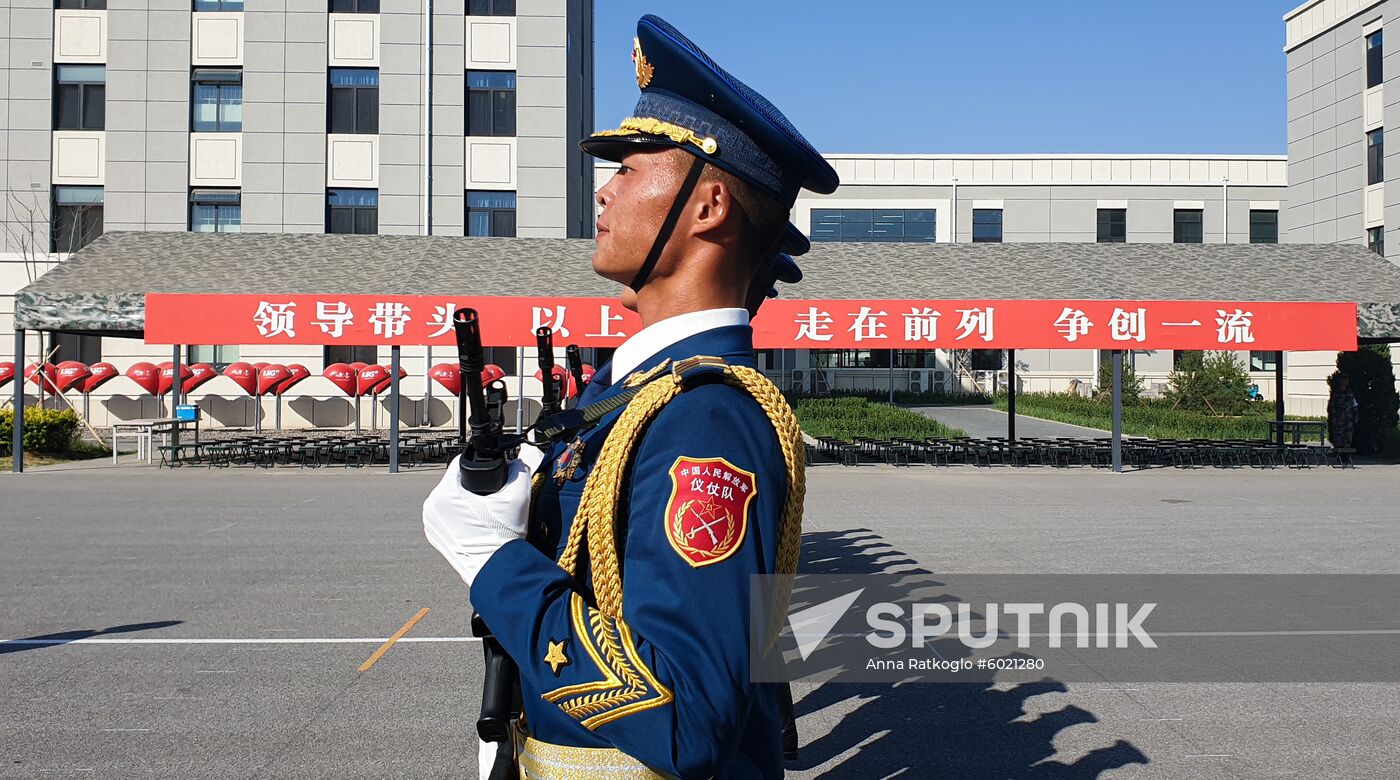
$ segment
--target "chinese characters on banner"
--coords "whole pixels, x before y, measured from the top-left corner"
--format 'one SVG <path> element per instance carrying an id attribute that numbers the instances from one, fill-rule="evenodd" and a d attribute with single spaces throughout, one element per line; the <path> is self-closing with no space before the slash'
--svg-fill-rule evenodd
<path id="1" fill-rule="evenodd" d="M 1099 349 L 1355 350 L 1357 342 L 1356 305 L 1351 303 L 1131 301 L 777 300 L 766 301 L 754 323 L 756 349 L 931 349 L 936 348 Z M 146 343 L 361 345 L 454 345 L 453 314 L 459 307 L 479 310 L 484 344 L 495 346 L 532 346 L 536 327 L 549 326 L 558 341 L 586 347 L 615 347 L 642 328 L 639 319 L 613 299 L 411 296 L 259 295 L 151 294 L 147 296 Z"/>

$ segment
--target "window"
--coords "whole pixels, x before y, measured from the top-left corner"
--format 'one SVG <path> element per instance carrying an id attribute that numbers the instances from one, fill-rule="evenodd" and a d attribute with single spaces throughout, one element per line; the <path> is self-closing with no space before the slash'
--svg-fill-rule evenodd
<path id="1" fill-rule="evenodd" d="M 327 232 L 333 234 L 377 234 L 377 190 L 363 189 L 337 189 L 328 191 Z"/>
<path id="2" fill-rule="evenodd" d="M 348 134 L 377 134 L 379 129 L 379 73 L 377 69 L 346 69 L 334 68 L 329 71 L 330 86 L 329 111 L 329 132 Z"/>
<path id="3" fill-rule="evenodd" d="M 194 69 L 192 76 L 193 88 L 192 111 L 192 131 L 197 132 L 241 132 L 243 109 L 242 71 L 238 69 Z"/>
<path id="4" fill-rule="evenodd" d="M 330 9 L 331 13 L 380 13 L 380 4 L 379 0 L 331 0 Z"/>
<path id="5" fill-rule="evenodd" d="M 1176 209 L 1174 213 L 1174 243 L 1203 243 L 1203 211 L 1198 209 Z"/>
<path id="6" fill-rule="evenodd" d="M 516 0 L 469 0 L 466 14 L 474 16 L 512 16 L 516 14 Z"/>
<path id="7" fill-rule="evenodd" d="M 984 242 L 1000 243 L 1003 239 L 1003 211 L 999 209 L 973 209 L 973 230 L 972 239 L 973 243 Z"/>
<path id="8" fill-rule="evenodd" d="M 237 190 L 198 190 L 191 190 L 190 203 L 190 231 L 200 233 L 232 233 L 241 232 L 241 193 Z"/>
<path id="9" fill-rule="evenodd" d="M 1382 256 L 1385 257 L 1384 238 L 1384 227 L 1375 227 L 1367 229 L 1367 244 L 1369 249 Z"/>
<path id="10" fill-rule="evenodd" d="M 1375 87 L 1383 82 L 1383 32 L 1379 30 L 1365 37 L 1366 53 L 1366 88 Z"/>
<path id="11" fill-rule="evenodd" d="M 486 363 L 496 365 L 501 368 L 505 375 L 512 376 L 517 375 L 517 347 L 487 347 L 484 349 Z M 600 367 L 601 363 L 593 363 L 595 368 Z"/>
<path id="12" fill-rule="evenodd" d="M 75 252 L 103 233 L 103 211 L 104 191 L 103 187 L 81 186 L 55 186 L 53 195 L 52 252 Z"/>
<path id="13" fill-rule="evenodd" d="M 468 71 L 467 76 L 466 124 L 468 136 L 514 136 L 516 132 L 516 98 L 515 93 L 516 73 L 507 71 Z"/>
<path id="14" fill-rule="evenodd" d="M 1199 370 L 1205 352 L 1198 350 L 1173 350 L 1173 371 L 1184 371 Z"/>
<path id="15" fill-rule="evenodd" d="M 1272 372 L 1276 371 L 1279 352 L 1275 351 L 1250 351 L 1250 371 L 1261 372 Z"/>
<path id="16" fill-rule="evenodd" d="M 358 362 L 373 365 L 378 362 L 378 346 L 325 346 L 323 353 L 323 369 L 335 363 L 344 363 L 348 364 Z"/>
<path id="17" fill-rule="evenodd" d="M 1384 181 L 1383 162 L 1384 152 L 1383 129 L 1377 129 L 1366 134 L 1367 144 L 1367 185 L 1380 183 Z"/>
<path id="18" fill-rule="evenodd" d="M 936 238 L 936 209 L 813 209 L 811 219 L 811 240 L 831 242 L 934 242 Z"/>
<path id="19" fill-rule="evenodd" d="M 243 0 L 194 0 L 194 11 L 199 12 L 240 12 L 244 10 L 244 4 Z"/>
<path id="20" fill-rule="evenodd" d="M 1265 243 L 1274 244 L 1278 243 L 1278 210 L 1250 210 L 1250 243 Z"/>
<path id="21" fill-rule="evenodd" d="M 107 5 L 106 0 L 56 0 L 54 7 L 57 9 L 76 9 L 99 10 L 106 9 Z"/>
<path id="22" fill-rule="evenodd" d="M 467 209 L 466 218 L 467 236 L 516 237 L 516 194 L 512 192 L 468 191 L 466 195 Z"/>
<path id="23" fill-rule="evenodd" d="M 189 345 L 186 350 L 186 364 L 203 363 L 210 364 L 220 371 L 232 363 L 240 360 L 240 347 L 236 345 Z"/>
<path id="24" fill-rule="evenodd" d="M 54 130 L 103 130 L 105 126 L 105 65 L 57 65 L 55 71 Z"/>
<path id="25" fill-rule="evenodd" d="M 89 365 L 102 361 L 102 341 L 100 336 L 95 336 L 61 333 L 54 333 L 53 337 L 52 346 L 57 347 L 57 351 L 50 361 L 55 364 L 67 361 L 78 361 Z"/>
<path id="26" fill-rule="evenodd" d="M 1097 243 L 1126 243 L 1126 209 L 1097 209 Z"/>
<path id="27" fill-rule="evenodd" d="M 889 368 L 891 351 L 887 349 L 849 349 L 845 350 L 810 350 L 809 355 L 809 368 Z M 894 350 L 894 368 L 936 368 L 936 350 Z"/>

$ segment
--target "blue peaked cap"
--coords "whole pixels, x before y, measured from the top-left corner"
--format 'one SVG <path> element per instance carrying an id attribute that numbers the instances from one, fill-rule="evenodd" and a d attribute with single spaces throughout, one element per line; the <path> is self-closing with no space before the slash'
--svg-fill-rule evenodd
<path id="1" fill-rule="evenodd" d="M 617 129 L 599 131 L 580 143 L 581 149 L 594 156 L 618 163 L 631 143 L 680 148 L 763 190 L 789 207 L 801 188 L 828 195 L 840 185 L 836 171 L 770 101 L 722 69 L 697 46 L 663 19 L 649 14 L 639 19 L 633 53 L 635 72 L 641 95 L 632 116 L 622 121 Z M 801 273 L 791 256 L 802 255 L 811 245 L 801 231 L 789 224 L 779 248 L 788 257 L 777 256 L 774 266 L 778 280 L 791 283 L 800 280 Z"/>

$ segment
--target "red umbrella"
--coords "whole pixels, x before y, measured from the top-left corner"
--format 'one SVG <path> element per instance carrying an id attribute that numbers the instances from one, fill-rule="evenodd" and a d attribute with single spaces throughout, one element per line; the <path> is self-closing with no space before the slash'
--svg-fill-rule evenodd
<path id="1" fill-rule="evenodd" d="M 362 371 L 370 366 L 368 364 L 361 361 L 356 361 L 348 364 L 350 368 L 357 372 Z"/>
<path id="2" fill-rule="evenodd" d="M 15 371 L 15 363 L 6 361 L 8 362 L 0 362 L 0 387 L 2 387 L 13 379 Z"/>
<path id="3" fill-rule="evenodd" d="M 356 395 L 357 370 L 344 363 L 333 363 L 323 371 L 323 377 L 327 378 L 347 395 L 352 396 Z"/>
<path id="4" fill-rule="evenodd" d="M 158 384 L 158 395 L 164 395 L 170 392 L 175 384 L 173 363 L 168 362 L 161 365 Z M 182 388 L 187 380 L 191 379 L 194 375 L 190 366 L 181 363 L 180 379 Z"/>
<path id="5" fill-rule="evenodd" d="M 234 381 L 249 397 L 257 395 L 258 372 L 260 370 L 251 364 L 241 361 L 230 364 L 224 371 L 224 375 Z M 260 409 L 255 410 L 255 429 L 260 430 L 260 424 L 261 416 Z"/>
<path id="6" fill-rule="evenodd" d="M 356 394 L 362 396 L 377 392 L 374 386 L 388 377 L 388 369 L 382 366 L 374 365 L 359 370 L 357 375 Z"/>
<path id="7" fill-rule="evenodd" d="M 427 375 L 437 382 L 453 396 L 459 395 L 461 390 L 461 377 L 459 364 L 453 363 L 443 363 L 432 366 Z"/>
<path id="8" fill-rule="evenodd" d="M 59 392 L 55 382 L 57 370 L 53 364 L 47 362 L 42 365 L 30 363 L 24 371 L 25 379 L 49 392 Z"/>
<path id="9" fill-rule="evenodd" d="M 93 363 L 89 368 L 89 374 L 83 381 L 79 388 L 82 393 L 89 394 L 106 382 L 119 374 L 115 366 L 107 362 Z"/>
<path id="10" fill-rule="evenodd" d="M 381 394 L 389 389 L 391 382 L 390 372 L 386 368 L 383 376 L 375 382 L 370 391 L 376 395 Z M 398 377 L 402 379 L 408 376 L 407 371 L 400 367 Z"/>
<path id="11" fill-rule="evenodd" d="M 323 372 L 323 376 L 328 379 L 347 395 L 354 398 L 355 418 L 355 427 L 356 433 L 360 433 L 360 402 L 357 384 L 359 369 L 355 368 L 354 364 L 334 363 L 327 367 Z"/>
<path id="12" fill-rule="evenodd" d="M 271 364 L 265 361 L 263 362 L 259 362 L 252 364 L 254 368 L 259 371 Z"/>
<path id="13" fill-rule="evenodd" d="M 142 361 L 133 364 L 126 370 L 126 376 L 134 381 L 148 394 L 155 396 L 159 387 L 159 377 L 160 369 L 151 363 Z"/>
<path id="14" fill-rule="evenodd" d="M 245 362 L 235 362 L 226 367 L 223 373 L 227 377 L 233 380 L 246 394 L 255 395 L 257 382 L 257 369 L 252 365 Z"/>
<path id="15" fill-rule="evenodd" d="M 64 361 L 57 366 L 56 383 L 60 392 L 65 392 L 84 381 L 90 374 L 89 367 L 79 361 Z"/>
<path id="16" fill-rule="evenodd" d="M 482 372 L 482 381 L 484 385 L 499 379 L 503 379 L 506 375 L 502 368 L 495 364 L 486 364 Z"/>
<path id="17" fill-rule="evenodd" d="M 290 378 L 291 373 L 286 366 L 279 364 L 268 364 L 258 370 L 256 390 L 256 395 L 261 396 L 275 392 L 278 385 Z"/>
<path id="18" fill-rule="evenodd" d="M 182 392 L 188 393 L 218 374 L 213 367 L 206 363 L 197 363 L 189 366 L 189 375 L 185 380 L 182 386 Z"/>
<path id="19" fill-rule="evenodd" d="M 286 367 L 289 375 L 284 381 L 277 385 L 274 389 L 275 394 L 279 396 L 283 395 L 292 387 L 309 376 L 310 374 L 309 370 L 302 364 L 291 364 Z"/>

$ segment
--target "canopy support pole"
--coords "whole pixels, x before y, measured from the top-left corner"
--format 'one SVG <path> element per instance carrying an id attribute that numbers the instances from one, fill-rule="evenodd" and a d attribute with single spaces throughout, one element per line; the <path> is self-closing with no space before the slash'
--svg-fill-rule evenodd
<path id="1" fill-rule="evenodd" d="M 170 417 L 177 417 L 177 407 L 181 401 L 182 377 L 181 351 L 179 345 L 172 345 L 172 384 L 169 393 L 171 401 Z M 179 439 L 180 427 L 178 422 L 171 427 L 170 444 L 174 448 L 171 453 L 172 463 L 179 459 Z"/>
<path id="2" fill-rule="evenodd" d="M 400 384 L 400 375 L 401 347 L 397 344 L 391 346 L 391 358 L 389 426 L 390 430 L 389 441 L 389 473 L 399 473 L 399 452 L 400 434 L 399 430 Z"/>
<path id="3" fill-rule="evenodd" d="M 888 388 L 889 405 L 894 405 L 895 401 L 895 370 L 894 366 L 895 360 L 895 350 L 890 348 L 889 353 Z"/>
<path id="4" fill-rule="evenodd" d="M 1115 473 L 1122 473 L 1122 382 L 1123 352 L 1119 350 L 1112 350 L 1112 468 Z"/>
<path id="5" fill-rule="evenodd" d="M 23 473 L 23 422 L 24 400 L 25 332 L 17 328 L 14 332 L 14 348 L 15 364 L 18 368 L 12 379 L 13 387 L 12 460 L 12 473 Z"/>
<path id="6" fill-rule="evenodd" d="M 524 408 L 525 356 L 525 351 L 523 346 L 517 348 L 517 367 L 518 381 L 517 400 L 516 431 L 520 432 L 524 430 Z"/>
<path id="7" fill-rule="evenodd" d="M 1276 443 L 1281 449 L 1284 445 L 1284 428 L 1282 424 L 1285 418 L 1284 375 L 1284 351 L 1280 350 L 1276 353 L 1275 384 L 1275 393 L 1276 397 L 1275 408 L 1275 419 L 1279 423 L 1276 427 Z"/>
<path id="8" fill-rule="evenodd" d="M 425 354 L 423 374 L 425 378 L 425 393 L 423 411 L 421 418 L 420 424 L 425 427 L 432 427 L 431 419 L 432 391 L 433 382 L 430 376 L 432 365 L 432 347 L 429 345 L 425 347 Z"/>
<path id="9" fill-rule="evenodd" d="M 1015 349 L 1007 349 L 1008 371 L 1008 440 L 1014 445 L 1017 438 L 1016 431 L 1016 400 L 1017 396 L 1016 353 Z"/>

